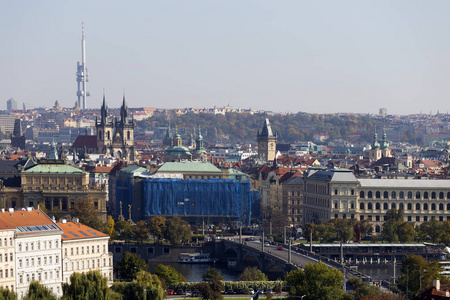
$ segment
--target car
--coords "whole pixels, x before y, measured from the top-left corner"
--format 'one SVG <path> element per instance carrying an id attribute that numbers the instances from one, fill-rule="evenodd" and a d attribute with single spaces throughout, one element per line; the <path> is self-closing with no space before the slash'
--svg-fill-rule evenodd
<path id="1" fill-rule="evenodd" d="M 255 293 L 254 289 L 252 288 L 249 289 L 249 294 L 252 295 L 256 294 Z"/>
<path id="2" fill-rule="evenodd" d="M 244 289 L 242 288 L 238 288 L 236 293 L 239 294 L 244 294 Z"/>
<path id="3" fill-rule="evenodd" d="M 228 289 L 227 292 L 227 294 L 234 294 L 234 290 L 232 289 Z"/>
<path id="4" fill-rule="evenodd" d="M 263 294 L 264 294 L 264 293 L 263 289 L 258 289 L 258 293 Z"/>
<path id="5" fill-rule="evenodd" d="M 192 293 L 192 297 L 199 297 L 200 295 L 200 293 L 198 289 L 194 289 Z"/>
<path id="6" fill-rule="evenodd" d="M 269 242 L 267 242 L 263 245 L 265 246 L 269 246 L 267 247 L 271 246 Z"/>
<path id="7" fill-rule="evenodd" d="M 178 295 L 183 295 L 184 293 L 182 289 L 178 289 L 176 293 Z"/>
<path id="8" fill-rule="evenodd" d="M 175 291 L 172 289 L 170 289 L 166 291 L 167 295 L 174 295 Z"/>
<path id="9" fill-rule="evenodd" d="M 281 246 L 279 246 L 278 245 L 277 250 L 283 250 L 285 249 Z"/>
<path id="10" fill-rule="evenodd" d="M 188 297 L 192 297 L 192 291 L 190 290 L 186 290 L 185 294 L 187 298 Z"/>

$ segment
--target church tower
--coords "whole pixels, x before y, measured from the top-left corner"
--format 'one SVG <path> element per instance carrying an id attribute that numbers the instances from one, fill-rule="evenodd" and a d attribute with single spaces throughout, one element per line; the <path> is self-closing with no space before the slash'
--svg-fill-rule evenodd
<path id="1" fill-rule="evenodd" d="M 96 121 L 97 139 L 97 144 L 98 152 L 105 154 L 110 154 L 109 149 L 112 143 L 113 134 L 114 130 L 112 122 L 108 122 L 108 109 L 106 104 L 105 95 L 103 95 L 103 100 L 101 109 L 100 114 L 100 118 L 101 116 L 100 122 Z"/>
<path id="2" fill-rule="evenodd" d="M 258 155 L 260 159 L 267 161 L 273 161 L 276 157 L 276 148 L 277 136 L 273 134 L 270 124 L 269 119 L 265 119 L 261 133 L 257 132 L 258 151 Z"/>

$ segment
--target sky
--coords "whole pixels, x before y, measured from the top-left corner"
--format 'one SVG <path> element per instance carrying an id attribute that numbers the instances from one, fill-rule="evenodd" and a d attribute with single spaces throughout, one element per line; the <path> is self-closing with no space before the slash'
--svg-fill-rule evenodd
<path id="1" fill-rule="evenodd" d="M 51 107 L 57 99 L 62 107 L 73 107 L 76 100 L 76 64 L 81 58 L 81 28 L 84 21 L 86 45 L 86 64 L 89 74 L 87 106 L 92 109 L 101 107 L 103 88 L 109 107 L 120 107 L 124 90 L 129 107 L 182 108 L 190 107 L 204 108 L 229 106 L 283 112 L 335 113 L 339 112 L 378 113 L 379 108 L 386 107 L 389 114 L 402 114 L 447 112 L 450 107 L 450 1 L 383 0 L 371 1 L 310 0 L 274 1 L 258 0 L 198 1 L 194 0 L 152 1 L 9 1 L 3 0 L 0 12 L 1 39 L 0 56 L 0 109 L 6 109 L 6 99 L 15 98 L 20 108 L 23 102 L 35 106 Z"/>

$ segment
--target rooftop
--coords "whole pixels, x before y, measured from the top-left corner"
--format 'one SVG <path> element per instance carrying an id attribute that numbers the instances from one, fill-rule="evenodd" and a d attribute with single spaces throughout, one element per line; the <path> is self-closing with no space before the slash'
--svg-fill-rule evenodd
<path id="1" fill-rule="evenodd" d="M 186 162 L 167 162 L 162 165 L 157 171 L 158 172 L 193 172 L 214 173 L 221 173 L 221 170 L 216 167 L 212 164 L 211 163 L 199 162 L 188 161 Z"/>
<path id="2" fill-rule="evenodd" d="M 28 169 L 22 172 L 25 173 L 40 173 L 59 174 L 81 174 L 85 173 L 84 171 L 75 167 L 69 165 L 63 164 L 49 164 L 45 163 L 43 164 L 39 164 Z"/>
<path id="3" fill-rule="evenodd" d="M 406 179 L 358 179 L 361 187 L 371 187 L 378 188 L 383 187 L 390 188 L 408 188 L 412 189 L 417 188 L 450 188 L 450 180 L 446 180 L 442 179 L 437 180 Z"/>
<path id="4" fill-rule="evenodd" d="M 108 235 L 101 232 L 90 227 L 80 223 L 70 222 L 62 222 L 57 224 L 63 231 L 62 240 L 72 240 L 92 238 L 109 237 Z"/>

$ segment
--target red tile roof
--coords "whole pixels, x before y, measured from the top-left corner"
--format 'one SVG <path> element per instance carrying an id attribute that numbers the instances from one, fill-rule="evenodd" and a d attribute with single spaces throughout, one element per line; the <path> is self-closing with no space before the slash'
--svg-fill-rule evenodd
<path id="1" fill-rule="evenodd" d="M 5 229 L 14 229 L 18 227 L 34 226 L 51 225 L 56 225 L 46 214 L 39 210 L 33 209 L 31 211 L 25 210 L 14 210 L 12 213 L 8 211 L 10 210 L 0 211 L 0 230 Z M 31 233 L 33 232 L 25 232 L 22 234 Z M 60 230 L 58 228 L 54 230 Z"/>
<path id="2" fill-rule="evenodd" d="M 108 235 L 103 233 L 88 226 L 80 223 L 70 222 L 63 223 L 57 223 L 57 224 L 63 231 L 62 240 L 69 240 L 84 239 L 91 238 L 108 237 Z"/>
<path id="3" fill-rule="evenodd" d="M 97 136 L 95 135 L 79 135 L 76 139 L 72 145 L 72 148 L 82 148 L 86 146 L 88 148 L 97 148 Z"/>

